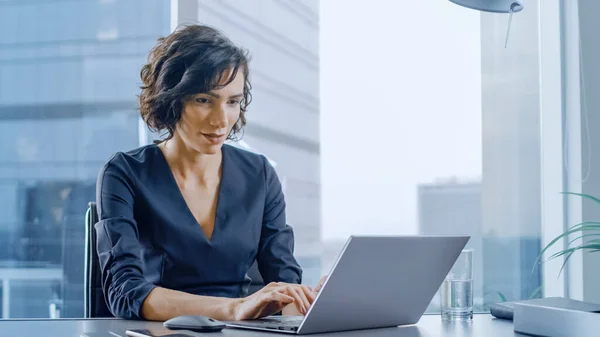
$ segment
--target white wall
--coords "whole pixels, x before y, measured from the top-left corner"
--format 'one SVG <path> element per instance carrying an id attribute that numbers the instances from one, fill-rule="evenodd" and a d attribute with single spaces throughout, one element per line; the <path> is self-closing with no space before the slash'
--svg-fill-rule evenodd
<path id="1" fill-rule="evenodd" d="M 323 239 L 344 238 L 351 234 L 411 234 L 417 232 L 417 184 L 449 176 L 476 177 L 481 176 L 481 65 L 480 16 L 478 12 L 457 6 L 445 0 L 408 1 L 371 0 L 321 0 L 320 43 L 321 151 Z"/>

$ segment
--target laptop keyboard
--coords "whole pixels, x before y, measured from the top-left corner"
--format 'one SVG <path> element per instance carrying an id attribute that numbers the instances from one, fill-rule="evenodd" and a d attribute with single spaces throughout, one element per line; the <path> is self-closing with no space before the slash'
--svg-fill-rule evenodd
<path id="1" fill-rule="evenodd" d="M 296 331 L 299 327 L 303 320 L 302 316 L 284 316 L 280 317 L 274 317 L 264 318 L 256 320 L 252 320 L 244 321 L 243 325 L 272 329 L 281 330 L 287 330 Z"/>
<path id="2" fill-rule="evenodd" d="M 263 321 L 267 324 L 275 324 L 289 326 L 295 326 L 293 325 L 299 326 L 303 320 L 303 317 L 285 317 L 281 318 L 274 318 L 276 319 L 270 318 L 265 318 L 258 321 Z"/>

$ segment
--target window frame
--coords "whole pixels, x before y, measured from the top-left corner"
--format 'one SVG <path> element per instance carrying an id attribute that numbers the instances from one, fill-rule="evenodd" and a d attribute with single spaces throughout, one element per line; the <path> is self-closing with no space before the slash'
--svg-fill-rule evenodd
<path id="1" fill-rule="evenodd" d="M 564 231 L 566 213 L 564 207 L 564 197 L 557 192 L 563 191 L 565 179 L 564 161 L 562 148 L 563 140 L 563 107 L 564 103 L 563 90 L 562 40 L 561 35 L 562 26 L 561 18 L 562 4 L 560 0 L 545 0 L 539 2 L 539 36 L 540 112 L 540 122 L 541 180 L 541 196 L 542 242 L 543 248 Z M 543 264 L 541 265 L 543 278 L 543 290 L 544 296 L 565 296 L 565 273 L 560 273 L 561 268 L 564 258 L 557 258 L 551 261 L 547 261 L 550 256 L 559 250 L 560 243 L 547 250 L 542 257 Z"/>

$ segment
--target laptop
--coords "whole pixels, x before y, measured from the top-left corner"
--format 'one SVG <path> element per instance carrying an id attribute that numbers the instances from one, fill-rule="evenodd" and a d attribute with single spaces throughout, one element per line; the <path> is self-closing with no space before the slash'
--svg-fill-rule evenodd
<path id="1" fill-rule="evenodd" d="M 225 322 L 227 327 L 258 330 L 292 334 L 308 334 L 391 327 L 417 323 L 431 301 L 470 237 L 466 236 L 390 236 L 383 237 L 365 236 L 351 236 L 347 241 L 322 288 L 305 316 L 271 316 L 257 320 L 229 321 Z"/>

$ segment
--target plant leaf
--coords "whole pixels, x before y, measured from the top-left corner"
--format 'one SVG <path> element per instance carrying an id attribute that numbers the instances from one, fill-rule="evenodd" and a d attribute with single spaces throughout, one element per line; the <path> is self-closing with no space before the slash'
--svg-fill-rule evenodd
<path id="1" fill-rule="evenodd" d="M 600 236 L 600 233 L 593 233 L 591 234 L 583 234 L 578 237 L 571 240 L 567 245 L 567 247 L 572 245 L 573 243 L 579 239 L 587 238 L 589 237 Z M 600 240 L 596 239 L 597 240 L 591 240 L 585 242 L 587 243 L 600 243 Z"/>
<path id="2" fill-rule="evenodd" d="M 543 286 L 538 286 L 532 293 L 529 297 L 529 299 L 537 298 L 535 297 L 539 295 L 540 295 L 543 289 Z"/>
<path id="3" fill-rule="evenodd" d="M 592 253 L 594 251 L 600 251 L 600 244 L 584 244 L 579 246 L 569 249 L 565 251 L 564 250 L 565 254 L 568 254 L 563 263 L 560 270 L 558 275 L 560 276 L 560 275 L 566 264 L 570 258 L 576 251 L 586 249 L 592 249 Z M 564 255 L 564 254 L 561 253 L 561 254 L 557 256 Z"/>
<path id="4" fill-rule="evenodd" d="M 571 256 L 574 253 L 579 250 L 588 249 L 600 249 L 600 244 L 584 245 L 586 244 L 564 250 L 560 252 L 556 253 L 549 258 L 552 259 L 565 255 L 568 255 L 563 263 L 563 267 Z M 562 272 L 562 267 L 561 270 Z"/>
<path id="5" fill-rule="evenodd" d="M 596 230 L 600 231 L 600 223 L 594 222 L 583 222 L 572 227 L 567 231 L 561 234 L 555 238 L 549 243 L 544 247 L 538 256 L 534 265 L 534 271 L 536 265 L 539 264 L 540 260 L 545 252 L 553 245 L 561 239 L 571 234 L 581 231 L 592 230 Z"/>
<path id="6" fill-rule="evenodd" d="M 570 234 L 580 231 L 599 231 L 600 233 L 600 223 L 584 222 L 573 226 L 563 233 L 558 236 L 549 243 L 546 247 L 540 254 L 542 254 L 546 249 L 548 247 L 554 244 L 559 240 L 564 237 Z"/>
<path id="7" fill-rule="evenodd" d="M 497 293 L 501 299 L 503 301 L 501 302 L 506 302 L 507 300 L 505 296 L 504 296 L 502 292 L 498 291 L 497 292 Z"/>
<path id="8" fill-rule="evenodd" d="M 570 230 L 575 229 L 579 227 L 594 228 L 598 230 L 600 230 L 600 222 L 583 222 L 572 226 L 569 228 L 567 229 Z"/>
<path id="9" fill-rule="evenodd" d="M 554 259 L 561 256 L 572 253 L 573 252 L 578 250 L 580 248 L 576 247 L 571 248 L 567 249 L 555 253 L 549 257 L 549 260 Z"/>
<path id="10" fill-rule="evenodd" d="M 593 236 L 600 236 L 600 233 L 583 234 L 584 231 L 600 231 L 600 222 L 583 222 L 570 227 L 567 231 L 559 235 L 543 248 L 535 262 L 532 273 L 535 271 L 536 266 L 540 264 L 540 261 L 546 251 L 560 240 L 576 232 L 580 231 L 582 232 L 581 236 L 571 240 L 567 245 L 568 247 L 579 239 L 587 238 Z M 567 262 L 574 252 L 584 249 L 589 249 L 591 253 L 600 251 L 600 240 L 588 240 L 586 243 L 578 246 L 560 251 L 552 255 L 548 260 L 565 255 L 567 255 L 562 264 L 559 274 L 559 277 Z M 561 192 L 561 194 L 578 196 L 592 201 L 600 205 L 600 199 L 587 194 L 571 192 Z"/>
<path id="11" fill-rule="evenodd" d="M 600 249 L 600 244 L 598 243 L 590 243 L 592 244 L 585 243 L 587 244 L 582 244 L 578 246 L 567 249 L 564 250 L 556 253 L 551 256 L 550 259 L 562 256 L 562 255 L 569 254 L 576 251 L 584 249 Z"/>
<path id="12" fill-rule="evenodd" d="M 561 274 L 563 270 L 566 265 L 567 262 L 572 255 L 575 251 L 574 249 L 573 251 L 569 252 L 569 253 L 563 262 L 561 266 L 561 269 L 559 270 L 558 277 L 560 277 L 560 273 Z"/>
<path id="13" fill-rule="evenodd" d="M 588 249 L 596 249 L 600 250 L 600 244 L 595 243 L 593 244 L 584 244 L 558 252 L 552 255 L 549 259 L 551 259 L 562 256 L 563 255 L 567 255 L 567 256 L 563 262 L 563 263 L 559 272 L 559 277 L 567 262 L 569 260 L 573 253 L 574 253 L 579 250 Z"/>
<path id="14" fill-rule="evenodd" d="M 595 202 L 600 204 L 600 199 L 597 198 L 587 194 L 571 192 L 561 192 L 561 194 L 572 195 L 579 196 L 586 199 L 591 200 Z"/>

